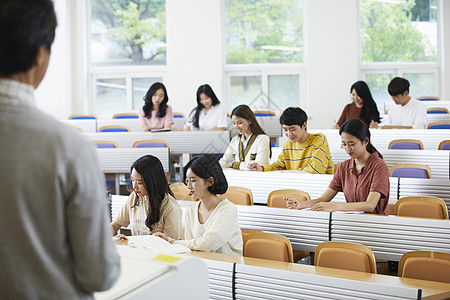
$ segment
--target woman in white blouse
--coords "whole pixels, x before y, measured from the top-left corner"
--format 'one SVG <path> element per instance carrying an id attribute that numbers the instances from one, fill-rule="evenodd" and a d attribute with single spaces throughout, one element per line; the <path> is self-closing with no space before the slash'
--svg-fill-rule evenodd
<path id="1" fill-rule="evenodd" d="M 225 167 L 243 170 L 248 170 L 247 164 L 255 161 L 259 164 L 269 164 L 269 158 L 271 154 L 270 139 L 265 133 L 258 123 L 252 110 L 246 105 L 239 105 L 232 110 L 231 117 L 233 126 L 237 131 L 238 134 L 232 139 L 226 151 L 219 162 L 224 169 Z"/>
<path id="2" fill-rule="evenodd" d="M 184 130 L 189 131 L 223 130 L 227 128 L 228 122 L 226 109 L 220 102 L 212 89 L 207 83 L 198 88 L 197 93 L 197 107 L 192 110 L 185 124 Z"/>
<path id="3" fill-rule="evenodd" d="M 132 235 L 148 235 L 157 232 L 163 232 L 171 236 L 176 239 L 182 238 L 182 211 L 169 188 L 167 178 L 160 160 L 156 157 L 151 155 L 145 155 L 134 162 L 131 168 L 131 177 L 133 184 L 133 191 L 125 202 L 114 221 L 111 224 L 111 228 L 114 235 L 121 226 L 126 227 L 130 225 Z M 124 234 L 119 236 L 125 238 Z"/>
<path id="4" fill-rule="evenodd" d="M 172 243 L 183 245 L 193 250 L 213 252 L 236 255 L 242 255 L 243 244 L 241 231 L 238 224 L 237 210 L 234 204 L 229 201 L 225 198 L 219 198 L 216 194 L 222 194 L 226 192 L 228 185 L 224 174 L 216 158 L 210 154 L 206 154 L 195 157 L 189 161 L 185 168 L 186 172 L 184 175 L 190 194 L 194 199 L 199 201 L 195 202 L 186 210 L 185 221 L 185 240 L 176 240 L 164 233 L 156 233 L 154 234 Z"/>

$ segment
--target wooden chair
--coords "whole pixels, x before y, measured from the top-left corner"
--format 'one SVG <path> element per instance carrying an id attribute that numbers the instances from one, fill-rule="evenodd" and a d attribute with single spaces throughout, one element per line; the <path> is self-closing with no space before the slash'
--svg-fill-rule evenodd
<path id="1" fill-rule="evenodd" d="M 384 212 L 385 215 L 396 215 L 395 210 L 395 204 L 389 204 L 389 202 Z"/>
<path id="2" fill-rule="evenodd" d="M 224 197 L 228 199 L 228 200 L 236 205 L 242 205 L 253 206 L 253 196 L 251 190 L 247 188 L 241 187 L 229 186 L 227 190 L 224 194 L 220 195 L 216 195 L 220 198 Z"/>
<path id="3" fill-rule="evenodd" d="M 256 117 L 263 117 L 272 116 L 276 116 L 275 112 L 266 110 L 256 110 L 258 111 L 254 111 L 255 118 Z"/>
<path id="4" fill-rule="evenodd" d="M 432 122 L 428 124 L 427 128 L 430 129 L 450 129 L 450 121 L 440 121 L 438 122 Z"/>
<path id="5" fill-rule="evenodd" d="M 395 139 L 397 140 L 392 140 L 389 144 L 388 149 L 400 149 L 419 150 L 423 150 L 424 148 L 423 144 L 420 140 L 410 139 Z"/>
<path id="6" fill-rule="evenodd" d="M 316 249 L 314 261 L 314 265 L 317 266 L 341 269 L 363 272 L 376 274 L 376 262 L 375 257 L 371 249 L 364 245 L 355 243 L 336 241 L 327 241 L 329 242 L 324 242 L 318 245 Z"/>
<path id="7" fill-rule="evenodd" d="M 97 148 L 118 148 L 118 147 L 117 143 L 113 141 L 99 140 L 93 140 L 93 141 L 96 145 Z"/>
<path id="8" fill-rule="evenodd" d="M 287 200 L 283 199 L 283 197 L 290 198 L 294 198 L 298 200 L 299 201 L 307 201 L 311 200 L 310 195 L 306 192 L 300 190 L 292 189 L 282 189 L 278 190 L 275 190 L 270 193 L 267 200 L 267 206 L 270 207 L 283 208 L 287 208 L 286 205 Z"/>
<path id="9" fill-rule="evenodd" d="M 420 164 L 397 164 L 392 166 L 391 166 L 389 170 L 389 176 L 392 177 L 396 177 L 417 178 L 426 178 L 431 179 L 432 177 L 431 170 L 428 165 Z"/>
<path id="10" fill-rule="evenodd" d="M 439 97 L 435 96 L 423 96 L 415 98 L 420 101 L 439 101 L 440 99 Z"/>
<path id="11" fill-rule="evenodd" d="M 170 148 L 168 142 L 164 140 L 159 140 L 155 139 L 153 140 L 145 140 L 135 141 L 132 146 L 134 148 Z"/>
<path id="12" fill-rule="evenodd" d="M 98 127 L 98 132 L 129 132 L 130 130 L 128 127 L 119 125 L 109 125 L 107 126 L 103 126 L 99 128 Z"/>
<path id="13" fill-rule="evenodd" d="M 263 233 L 256 233 L 250 234 L 245 237 L 244 244 L 245 246 L 243 252 L 243 257 L 252 257 L 256 258 L 280 261 L 294 263 L 292 248 L 290 241 L 285 237 L 280 235 L 261 232 Z"/>
<path id="14" fill-rule="evenodd" d="M 185 118 L 185 115 L 183 113 L 179 112 L 173 112 L 173 117 L 176 118 Z"/>
<path id="15" fill-rule="evenodd" d="M 194 200 L 190 194 L 190 192 L 186 185 L 184 183 L 180 182 L 178 183 L 173 183 L 169 185 L 169 186 L 172 191 L 174 195 L 176 200 L 194 201 Z"/>
<path id="16" fill-rule="evenodd" d="M 245 242 L 247 241 L 247 237 L 251 234 L 260 233 L 264 233 L 264 231 L 256 229 L 241 228 L 241 232 L 243 241 L 245 241 L 243 246 L 245 249 Z"/>
<path id="17" fill-rule="evenodd" d="M 416 217 L 422 218 L 443 219 L 449 219 L 448 210 L 447 206 L 443 199 L 437 197 L 429 196 L 415 196 L 413 197 L 404 197 L 398 200 L 395 205 L 395 215 L 399 216 Z"/>
<path id="18" fill-rule="evenodd" d="M 417 279 L 441 282 L 450 283 L 450 253 L 433 251 L 412 251 L 402 255 L 399 262 L 398 269 L 398 276 L 405 278 L 413 278 Z"/>
<path id="19" fill-rule="evenodd" d="M 449 110 L 447 108 L 441 107 L 435 107 L 431 108 L 428 108 L 427 110 L 427 114 L 449 114 Z"/>
<path id="20" fill-rule="evenodd" d="M 78 120 L 95 119 L 95 120 L 97 119 L 96 115 L 92 114 L 71 114 L 68 119 L 71 120 Z"/>
<path id="21" fill-rule="evenodd" d="M 450 140 L 445 140 L 441 142 L 440 143 L 438 147 L 438 150 L 450 150 Z"/>
<path id="22" fill-rule="evenodd" d="M 140 116 L 136 113 L 117 113 L 119 114 L 114 114 L 112 118 L 115 119 L 138 119 L 139 117 Z"/>

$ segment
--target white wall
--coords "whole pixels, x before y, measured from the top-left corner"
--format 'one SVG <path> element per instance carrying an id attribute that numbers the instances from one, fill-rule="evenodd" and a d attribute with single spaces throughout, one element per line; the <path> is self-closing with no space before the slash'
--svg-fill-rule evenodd
<path id="1" fill-rule="evenodd" d="M 223 99 L 222 86 L 222 58 L 221 36 L 221 19 L 220 0 L 166 0 L 167 20 L 167 41 L 168 45 L 167 52 L 168 82 L 167 86 L 170 99 L 170 103 L 173 107 L 174 111 L 183 112 L 187 115 L 196 105 L 196 91 L 199 86 L 206 83 L 212 87 L 219 99 Z"/>
<path id="2" fill-rule="evenodd" d="M 48 69 L 45 77 L 36 91 L 36 106 L 48 113 L 53 115 L 58 118 L 65 118 L 71 113 L 71 76 L 72 74 L 70 66 L 70 36 L 68 33 L 70 29 L 69 22 L 70 16 L 66 0 L 56 0 L 54 3 L 58 24 L 53 45 Z"/>

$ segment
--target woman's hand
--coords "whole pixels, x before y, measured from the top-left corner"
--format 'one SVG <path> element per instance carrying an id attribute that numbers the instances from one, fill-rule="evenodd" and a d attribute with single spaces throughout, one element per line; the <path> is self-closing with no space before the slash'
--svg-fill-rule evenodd
<path id="1" fill-rule="evenodd" d="M 232 168 L 232 166 L 233 162 L 231 162 L 227 164 L 227 168 Z"/>
<path id="2" fill-rule="evenodd" d="M 374 129 L 378 128 L 378 122 L 376 122 L 373 120 L 372 119 L 369 125 L 369 128 L 376 128 Z"/>
<path id="3" fill-rule="evenodd" d="M 168 236 L 164 233 L 160 232 L 157 232 L 153 233 L 153 235 L 161 238 L 167 241 L 169 241 L 169 240 Z"/>
<path id="4" fill-rule="evenodd" d="M 311 210 L 315 211 L 332 212 L 336 211 L 337 209 L 337 205 L 336 203 L 328 202 L 321 202 L 316 204 L 311 207 Z"/>
<path id="5" fill-rule="evenodd" d="M 253 162 L 248 164 L 248 169 L 251 171 L 263 171 L 263 167 L 261 167 L 257 162 Z"/>
<path id="6" fill-rule="evenodd" d="M 336 123 L 333 127 L 333 129 L 340 129 L 340 125 Z"/>
<path id="7" fill-rule="evenodd" d="M 128 240 L 127 236 L 126 236 L 123 234 L 117 234 L 119 235 L 115 235 L 115 237 L 121 240 Z"/>
<path id="8" fill-rule="evenodd" d="M 304 207 L 301 207 L 300 203 L 295 198 L 291 198 L 290 200 L 289 198 L 286 204 L 286 207 L 290 209 L 301 209 Z"/>

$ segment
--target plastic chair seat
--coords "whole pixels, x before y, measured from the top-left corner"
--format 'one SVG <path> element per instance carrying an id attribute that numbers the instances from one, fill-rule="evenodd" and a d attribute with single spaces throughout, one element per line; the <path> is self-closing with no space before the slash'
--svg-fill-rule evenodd
<path id="1" fill-rule="evenodd" d="M 279 241 L 274 240 L 258 239 L 251 239 L 247 241 L 244 253 L 244 256 L 249 257 L 287 262 L 289 261 L 289 257 L 288 250 L 284 243 Z M 264 249 L 264 251 L 260 251 L 260 249 Z"/>
<path id="2" fill-rule="evenodd" d="M 370 263 L 369 258 L 367 254 L 356 250 L 351 249 L 347 249 L 325 248 L 319 253 L 317 261 L 317 266 L 349 270 L 362 272 L 366 272 L 370 273 Z"/>
<path id="3" fill-rule="evenodd" d="M 442 259 L 423 257 L 411 257 L 406 261 L 404 266 L 403 277 L 410 278 L 450 283 L 450 261 Z"/>
<path id="4" fill-rule="evenodd" d="M 391 176 L 392 177 L 397 177 L 416 178 L 428 178 L 428 174 L 426 170 L 422 169 L 412 168 L 400 168 L 392 171 Z"/>

